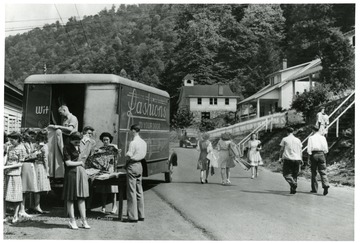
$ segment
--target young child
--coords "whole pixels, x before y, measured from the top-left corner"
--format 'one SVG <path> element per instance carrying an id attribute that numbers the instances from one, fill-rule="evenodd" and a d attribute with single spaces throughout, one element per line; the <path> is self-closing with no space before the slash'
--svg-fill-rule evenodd
<path id="1" fill-rule="evenodd" d="M 35 192 L 34 196 L 35 200 L 35 204 L 33 210 L 34 211 L 38 213 L 42 214 L 45 212 L 41 209 L 40 204 L 40 193 L 43 192 L 47 192 L 51 190 L 50 183 L 48 176 L 48 153 L 47 136 L 47 132 L 46 130 L 42 130 L 37 133 L 35 140 L 36 140 L 36 144 L 35 145 L 37 157 L 35 161 L 35 170 L 37 181 L 37 186 L 38 192 Z"/>
<path id="2" fill-rule="evenodd" d="M 12 223 L 18 222 L 19 218 L 19 214 L 20 204 L 23 200 L 22 189 L 21 170 L 22 166 L 22 161 L 24 161 L 26 154 L 25 148 L 21 142 L 21 133 L 13 132 L 7 136 L 11 144 L 8 149 L 7 155 L 7 159 L 4 167 L 5 171 L 4 190 L 4 198 L 5 202 L 10 202 L 15 204 L 14 217 L 13 215 Z M 4 202 L 4 217 L 6 214 L 6 207 Z"/>

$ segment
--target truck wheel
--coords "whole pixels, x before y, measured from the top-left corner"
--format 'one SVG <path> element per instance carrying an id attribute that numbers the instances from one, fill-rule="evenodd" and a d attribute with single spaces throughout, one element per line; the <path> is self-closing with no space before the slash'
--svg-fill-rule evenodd
<path id="1" fill-rule="evenodd" d="M 168 183 L 172 182 L 172 178 L 173 170 L 174 168 L 172 163 L 171 162 L 170 160 L 169 165 L 169 171 L 167 172 L 165 172 L 165 182 Z"/>

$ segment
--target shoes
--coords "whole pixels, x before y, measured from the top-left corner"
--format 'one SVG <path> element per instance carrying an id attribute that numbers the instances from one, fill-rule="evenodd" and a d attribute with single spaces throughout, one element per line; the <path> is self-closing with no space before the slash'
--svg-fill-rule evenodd
<path id="1" fill-rule="evenodd" d="M 323 194 L 324 196 L 328 194 L 328 190 L 329 186 L 325 187 L 324 188 Z"/>
<path id="2" fill-rule="evenodd" d="M 14 224 L 18 222 L 19 222 L 19 218 L 17 217 L 13 217 L 12 222 Z"/>
<path id="3" fill-rule="evenodd" d="M 39 208 L 33 208 L 32 211 L 33 212 L 37 214 L 45 214 L 45 212 Z"/>
<path id="4" fill-rule="evenodd" d="M 82 220 L 82 228 L 89 229 L 91 228 L 88 224 L 86 220 Z"/>
<path id="5" fill-rule="evenodd" d="M 225 181 L 222 181 L 221 184 L 224 185 L 225 185 Z"/>
<path id="6" fill-rule="evenodd" d="M 30 215 L 25 212 L 20 213 L 19 211 L 19 216 L 25 218 L 31 218 L 35 215 Z"/>
<path id="7" fill-rule="evenodd" d="M 205 183 L 208 183 L 208 180 L 206 178 Z"/>
<path id="8" fill-rule="evenodd" d="M 114 207 L 110 213 L 112 214 L 116 214 L 117 210 L 117 207 Z"/>
<path id="9" fill-rule="evenodd" d="M 201 180 L 201 184 L 204 184 L 204 180 L 202 178 Z"/>
<path id="10" fill-rule="evenodd" d="M 144 218 L 139 218 L 138 221 L 144 221 L 146 219 Z"/>
<path id="11" fill-rule="evenodd" d="M 139 221 L 137 220 L 124 219 L 122 222 L 127 223 L 136 223 Z"/>
<path id="12" fill-rule="evenodd" d="M 105 214 L 106 213 L 106 209 L 103 207 L 102 209 L 101 207 L 101 212 Z"/>
<path id="13" fill-rule="evenodd" d="M 317 193 L 317 191 L 313 190 L 311 190 L 310 193 Z"/>
<path id="14" fill-rule="evenodd" d="M 296 194 L 296 190 L 297 186 L 292 186 L 290 189 L 290 194 Z"/>
<path id="15" fill-rule="evenodd" d="M 251 179 L 254 179 L 255 176 L 253 175 L 252 174 Z"/>
<path id="16" fill-rule="evenodd" d="M 71 221 L 69 221 L 68 224 L 69 228 L 75 230 L 79 229 L 78 228 L 77 223 L 76 225 L 76 221 L 75 220 L 72 224 Z"/>
<path id="17" fill-rule="evenodd" d="M 231 183 L 229 179 L 227 179 L 226 182 L 227 185 L 230 185 Z"/>

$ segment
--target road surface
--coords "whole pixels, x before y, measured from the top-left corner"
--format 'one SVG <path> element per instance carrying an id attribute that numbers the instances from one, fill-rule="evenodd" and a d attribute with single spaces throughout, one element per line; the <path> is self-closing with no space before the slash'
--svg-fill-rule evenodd
<path id="1" fill-rule="evenodd" d="M 65 240 L 69 239 L 94 240 L 233 240 L 306 241 L 310 240 L 323 241 L 349 241 L 354 240 L 354 189 L 346 187 L 331 187 L 327 196 L 323 196 L 321 191 L 317 194 L 310 193 L 310 182 L 300 177 L 297 195 L 290 195 L 288 185 L 280 173 L 273 173 L 262 169 L 258 178 L 250 179 L 250 171 L 244 171 L 239 165 L 231 170 L 231 186 L 224 186 L 220 185 L 220 174 L 218 169 L 214 176 L 209 177 L 209 184 L 200 184 L 199 171 L 195 169 L 198 153 L 195 149 L 185 148 L 175 148 L 178 154 L 179 166 L 174 168 L 173 183 L 164 183 L 164 175 L 155 175 L 144 179 L 145 201 L 146 218 L 144 222 L 135 223 L 125 223 L 117 221 L 115 216 L 102 214 L 98 203 L 88 214 L 89 223 L 93 228 L 89 230 L 81 229 L 75 231 L 67 228 L 67 218 L 63 217 L 61 201 L 52 202 L 48 201 L 43 203 L 45 208 L 51 212 L 47 215 L 41 215 L 14 225 L 8 223 L 4 224 L 4 239 L 46 239 Z M 107 209 L 111 211 L 111 205 L 107 205 Z"/>

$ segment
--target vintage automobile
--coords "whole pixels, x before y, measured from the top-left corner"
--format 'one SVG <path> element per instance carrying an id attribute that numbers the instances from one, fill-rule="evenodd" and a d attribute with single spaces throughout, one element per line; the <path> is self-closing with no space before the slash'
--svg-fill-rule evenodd
<path id="1" fill-rule="evenodd" d="M 179 146 L 182 147 L 186 147 L 184 148 L 191 147 L 196 148 L 197 146 L 198 141 L 197 134 L 186 131 L 183 131 L 182 135 L 180 137 L 179 142 Z"/>

